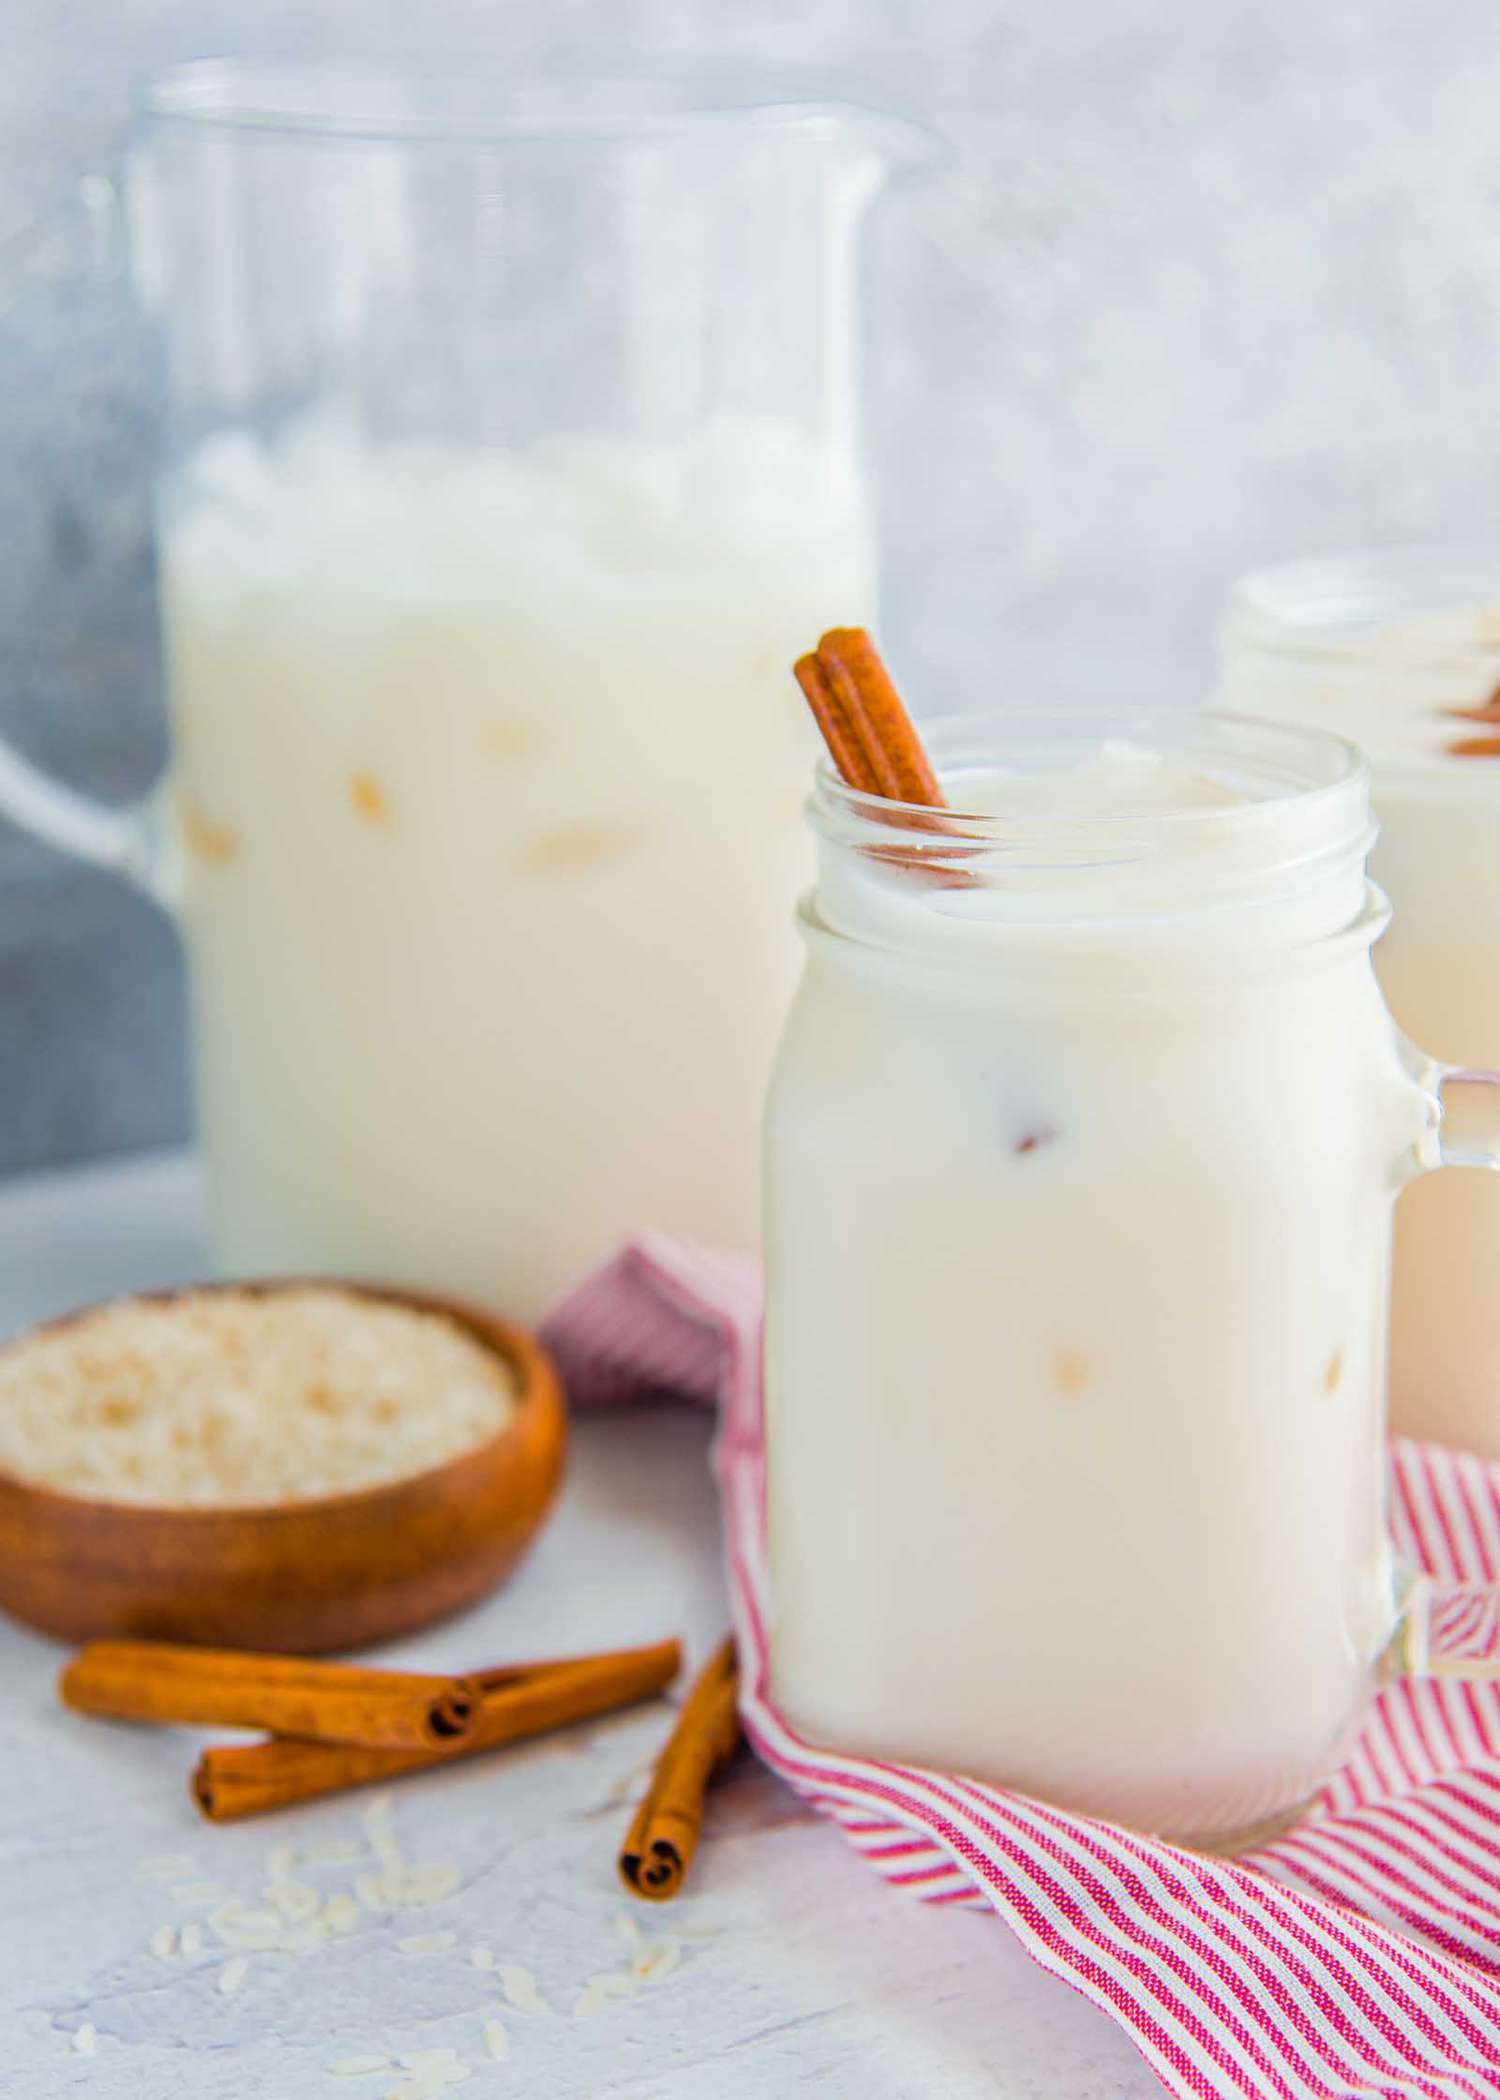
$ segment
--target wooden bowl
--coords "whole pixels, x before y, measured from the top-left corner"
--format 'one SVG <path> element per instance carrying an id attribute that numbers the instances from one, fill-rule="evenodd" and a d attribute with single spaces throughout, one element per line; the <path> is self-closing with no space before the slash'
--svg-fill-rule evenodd
<path id="1" fill-rule="evenodd" d="M 74 1642 L 105 1636 L 144 1637 L 293 1653 L 359 1646 L 406 1633 L 471 1602 L 497 1584 L 525 1551 L 550 1506 L 561 1475 L 566 1439 L 562 1387 L 551 1359 L 530 1334 L 465 1301 L 430 1293 L 324 1279 L 284 1278 L 202 1287 L 261 1291 L 323 1280 L 366 1297 L 446 1315 L 508 1361 L 518 1378 L 517 1409 L 496 1436 L 431 1469 L 358 1491 L 285 1504 L 186 1507 L 97 1501 L 37 1486 L 0 1471 L 0 1607 L 33 1627 Z M 140 1294 L 165 1302 L 187 1291 Z"/>

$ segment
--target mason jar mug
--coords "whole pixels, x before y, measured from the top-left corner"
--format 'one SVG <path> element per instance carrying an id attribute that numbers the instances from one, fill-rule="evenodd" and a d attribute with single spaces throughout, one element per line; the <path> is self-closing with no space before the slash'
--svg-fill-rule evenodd
<path id="1" fill-rule="evenodd" d="M 1242 712 L 1329 729 L 1360 744 L 1370 765 L 1379 835 L 1371 870 L 1392 901 L 1395 919 L 1375 958 L 1384 994 L 1400 1027 L 1439 1056 L 1500 1064 L 1500 752 L 1500 547 L 1407 549 L 1286 564 L 1243 577 L 1233 593 L 1223 632 L 1222 702 Z M 1399 1430 L 1500 1458 L 1500 1184 L 1481 1176 L 1452 1176 L 1411 1186 L 1396 1208 L 1391 1341 L 1391 1417 Z"/>
<path id="2" fill-rule="evenodd" d="M 820 773 L 810 808 L 820 868 L 802 915 L 806 968 L 782 1042 L 768 1110 L 766 1386 L 773 1696 L 808 1737 L 846 1751 L 938 1764 L 1186 1840 L 1233 1845 L 1304 1802 L 1338 1755 L 1397 1627 L 1402 1590 L 1383 1522 L 1387 1290 L 1393 1200 L 1423 1169 L 1492 1152 L 1444 1141 L 1445 1117 L 1487 1096 L 1486 1075 L 1449 1071 L 1411 1050 L 1388 1017 L 1369 957 L 1388 915 L 1364 868 L 1372 834 L 1366 771 L 1353 747 L 1329 735 L 1208 715 L 1090 722 L 964 721 L 931 734 L 950 812 L 904 811 Z"/>

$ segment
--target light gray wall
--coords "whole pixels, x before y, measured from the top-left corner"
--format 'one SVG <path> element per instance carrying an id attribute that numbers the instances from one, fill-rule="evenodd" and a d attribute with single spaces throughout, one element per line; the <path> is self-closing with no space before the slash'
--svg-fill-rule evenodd
<path id="1" fill-rule="evenodd" d="M 1215 605 L 1237 569 L 1282 553 L 1427 535 L 1470 537 L 1500 531 L 1496 436 L 1500 307 L 1500 23 L 1489 0 L 983 0 L 423 0 L 424 36 L 509 66 L 609 52 L 714 51 L 853 68 L 877 91 L 930 112 L 961 151 L 948 181 L 893 207 L 874 244 L 871 377 L 888 580 L 886 624 L 911 685 L 929 704 L 988 691 L 1022 701 L 1110 691 L 1189 698 L 1207 683 Z M 113 152 L 135 82 L 172 59 L 231 49 L 400 55 L 415 11 L 405 0 L 0 0 L 0 321 L 0 723 L 72 781 L 118 795 L 145 785 L 162 754 L 145 500 L 150 408 L 123 291 L 16 280 L 25 227 Z M 8 834 L 0 835 L 0 1169 L 162 1141 L 187 1125 L 178 961 L 171 936 L 146 904 Z"/>

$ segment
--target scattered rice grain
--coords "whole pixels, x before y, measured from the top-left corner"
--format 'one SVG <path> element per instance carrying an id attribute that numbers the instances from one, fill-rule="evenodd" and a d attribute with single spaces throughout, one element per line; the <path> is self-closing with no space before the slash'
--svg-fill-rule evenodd
<path id="1" fill-rule="evenodd" d="M 541 1993 L 532 1972 L 523 1966 L 509 1963 L 498 1964 L 497 1972 L 503 1996 L 514 2010 L 530 2014 L 546 2014 L 552 2009 Z"/>
<path id="2" fill-rule="evenodd" d="M 233 1958 L 220 1969 L 217 1981 L 220 1994 L 232 1995 L 241 1989 L 247 1978 L 249 1967 L 248 1960 L 242 1955 Z"/>
<path id="3" fill-rule="evenodd" d="M 407 1956 L 422 1958 L 437 1956 L 447 1952 L 456 1942 L 456 1934 L 450 1930 L 428 1934 L 408 1936 L 397 1940 L 396 1944 L 398 1951 Z"/>
<path id="4" fill-rule="evenodd" d="M 71 2039 L 73 2049 L 79 2054 L 91 2056 L 96 2053 L 98 2041 L 98 2031 L 92 2022 L 83 2022 L 73 2033 Z"/>
<path id="5" fill-rule="evenodd" d="M 391 2070 L 393 2066 L 390 2059 L 384 2056 L 359 2055 L 340 2059 L 330 2066 L 330 2074 L 343 2077 L 361 2077 Z"/>
<path id="6" fill-rule="evenodd" d="M 431 1905 L 445 1900 L 459 1888 L 461 1877 L 456 1865 L 429 1865 L 411 1868 L 405 1874 L 402 1889 L 402 1900 L 415 1905 Z"/>
<path id="7" fill-rule="evenodd" d="M 196 1922 L 190 1922 L 181 1929 L 179 1940 L 179 1952 L 185 1956 L 195 1956 L 203 1950 L 203 1935 L 201 1926 Z"/>
<path id="8" fill-rule="evenodd" d="M 385 1872 L 399 1874 L 405 1866 L 405 1856 L 394 1836 L 385 1826 L 377 1825 L 369 1833 L 369 1849 Z"/>
<path id="9" fill-rule="evenodd" d="M 171 1925 L 162 1925 L 152 1934 L 149 1944 L 150 1952 L 159 1959 L 171 1959 L 176 1952 L 178 1944 L 176 1931 Z"/>
<path id="10" fill-rule="evenodd" d="M 590 1978 L 574 2003 L 574 2015 L 586 2017 L 601 2011 L 608 2002 L 632 1994 L 635 1988 L 635 1980 L 629 1971 L 604 1971 Z"/>
<path id="11" fill-rule="evenodd" d="M 502 2022 L 492 2017 L 483 2024 L 483 2040 L 491 2058 L 500 2062 L 508 2061 L 511 2053 L 509 2036 Z"/>
<path id="12" fill-rule="evenodd" d="M 276 1911 L 249 1908 L 235 1900 L 215 1912 L 208 1921 L 220 1941 L 228 1947 L 253 1951 L 263 1951 L 276 1947 L 285 1929 L 284 1921 Z"/>
<path id="13" fill-rule="evenodd" d="M 269 1881 L 263 1893 L 284 1918 L 296 1923 L 304 1922 L 316 1916 L 321 1906 L 319 1891 L 307 1883 L 289 1879 Z"/>
<path id="14" fill-rule="evenodd" d="M 640 1983 L 658 1983 L 678 1967 L 681 1959 L 681 1944 L 673 1938 L 652 1946 L 645 1947 L 632 1964 L 633 1974 Z"/>

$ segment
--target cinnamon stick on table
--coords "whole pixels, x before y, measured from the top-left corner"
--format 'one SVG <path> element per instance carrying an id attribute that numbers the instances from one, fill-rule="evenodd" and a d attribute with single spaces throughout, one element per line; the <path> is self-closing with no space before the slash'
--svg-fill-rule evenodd
<path id="1" fill-rule="evenodd" d="M 59 1691 L 64 1703 L 85 1713 L 128 1720 L 265 1727 L 283 1734 L 331 1742 L 426 1750 L 464 1738 L 479 1702 L 479 1687 L 469 1678 L 370 1668 L 271 1655 L 144 1641 L 105 1640 L 87 1645 L 60 1676 Z"/>
<path id="2" fill-rule="evenodd" d="M 738 1674 L 734 1644 L 730 1639 L 717 1650 L 692 1687 L 656 1765 L 647 1793 L 635 1814 L 619 1857 L 619 1870 L 628 1889 L 649 1900 L 665 1900 L 677 1894 L 697 1846 L 703 1814 L 705 1792 L 710 1778 L 733 1754 L 742 1737 L 738 1711 Z"/>
<path id="3" fill-rule="evenodd" d="M 236 1820 L 330 1793 L 442 1765 L 654 1696 L 675 1676 L 681 1665 L 680 1643 L 671 1640 L 645 1647 L 565 1660 L 511 1665 L 472 1673 L 480 1692 L 472 1724 L 464 1737 L 422 1750 L 369 1748 L 277 1736 L 247 1745 L 214 1746 L 204 1751 L 191 1778 L 191 1792 L 203 1814 L 214 1821 Z"/>

